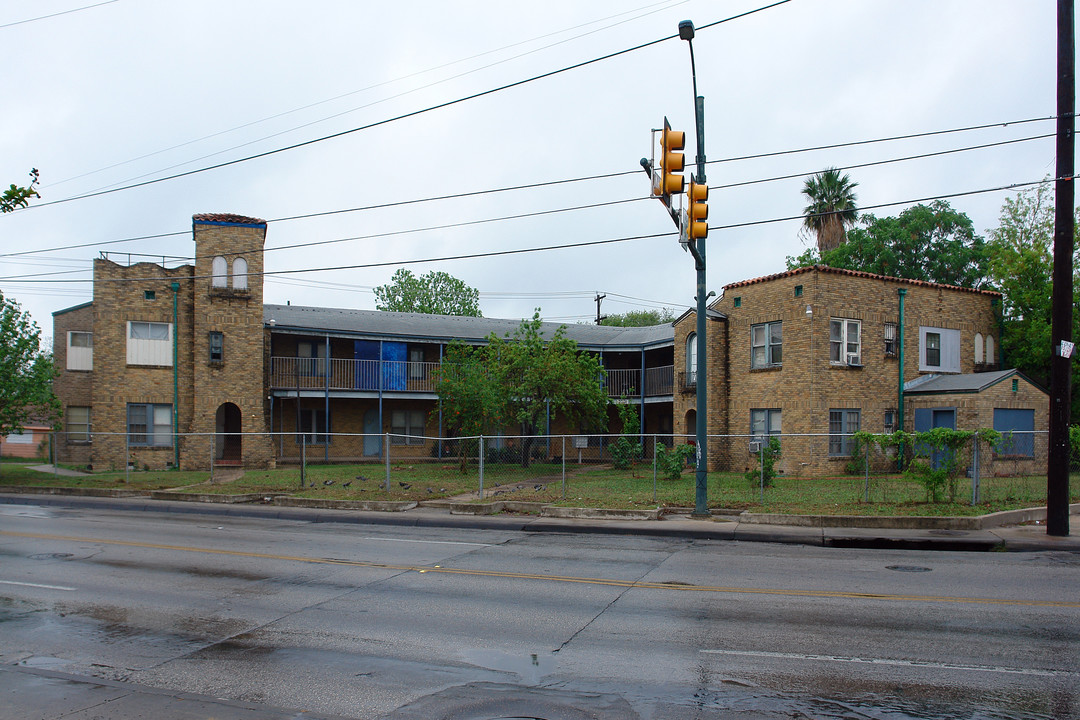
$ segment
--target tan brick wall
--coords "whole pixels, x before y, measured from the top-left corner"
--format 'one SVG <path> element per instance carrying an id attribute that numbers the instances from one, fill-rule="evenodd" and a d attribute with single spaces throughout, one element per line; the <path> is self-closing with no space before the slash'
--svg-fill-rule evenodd
<path id="1" fill-rule="evenodd" d="M 66 430 L 69 407 L 92 407 L 93 371 L 83 371 L 67 370 L 67 335 L 69 331 L 94 332 L 94 310 L 92 305 L 85 305 L 72 310 L 53 313 L 53 357 L 58 374 L 53 383 L 54 391 L 61 401 L 63 414 L 62 430 Z M 71 442 L 64 434 L 57 446 L 57 454 L 59 462 L 83 465 L 91 464 L 91 444 L 81 442 Z M 93 428 L 94 417 L 91 411 L 91 424 Z"/>
<path id="2" fill-rule="evenodd" d="M 180 421 L 187 432 L 207 434 L 188 439 L 183 465 L 194 467 L 204 466 L 210 454 L 211 434 L 216 432 L 219 409 L 230 402 L 240 410 L 241 433 L 267 433 L 268 403 L 265 385 L 265 334 L 263 324 L 263 248 L 266 225 L 205 223 L 195 220 L 194 227 L 196 261 L 191 288 L 195 312 L 190 341 L 190 364 L 194 376 L 193 413 Z M 246 435 L 241 438 L 241 462 L 246 467 L 266 467 L 273 462 L 272 446 L 265 436 Z M 215 257 L 224 257 L 228 268 L 227 287 L 211 287 L 212 264 Z M 222 332 L 224 341 L 222 362 L 211 362 L 209 354 L 210 332 Z M 242 257 L 247 263 L 247 288 L 235 288 L 234 260 Z"/>
<path id="3" fill-rule="evenodd" d="M 786 474 L 829 474 L 843 471 L 844 458 L 828 458 L 829 410 L 834 409 L 860 409 L 861 429 L 882 432 L 885 411 L 897 409 L 899 357 L 884 354 L 884 325 L 899 320 L 899 289 L 905 289 L 904 380 L 919 377 L 919 326 L 929 326 L 960 330 L 961 372 L 975 371 L 974 333 L 992 336 L 999 346 L 995 308 L 996 294 L 968 291 L 927 284 L 812 269 L 729 287 L 712 308 L 727 316 L 727 322 L 709 324 L 710 434 L 749 435 L 751 409 L 781 409 L 783 433 L 813 434 L 820 437 L 785 440 L 785 452 L 777 467 Z M 833 318 L 858 320 L 861 324 L 861 368 L 830 363 L 830 322 Z M 776 368 L 751 369 L 751 325 L 777 321 L 783 322 L 782 364 Z M 710 447 L 710 469 L 744 470 L 757 462 L 747 449 L 748 438 L 737 438 L 715 450 Z M 675 377 L 685 370 L 685 339 L 696 323 L 692 312 L 675 326 Z M 686 415 L 696 406 L 695 397 L 675 391 L 674 420 L 677 432 L 684 429 Z M 727 340 L 720 348 L 712 341 L 725 335 Z M 725 331 L 712 333 L 717 324 Z"/>
<path id="4" fill-rule="evenodd" d="M 132 320 L 173 324 L 173 297 L 172 282 L 178 282 L 177 305 L 178 327 L 174 329 L 177 339 L 180 430 L 185 417 L 191 416 L 193 375 L 191 370 L 189 342 L 192 319 L 192 304 L 190 294 L 184 290 L 191 284 L 192 266 L 169 269 L 150 263 L 123 266 L 106 259 L 96 259 L 94 265 L 94 327 L 93 418 L 95 433 L 92 454 L 94 468 L 123 468 L 127 422 L 127 404 L 134 403 L 174 404 L 173 365 L 151 366 L 127 364 L 127 323 Z M 173 465 L 175 456 L 173 447 L 140 447 L 130 449 L 129 461 L 139 468 L 159 469 Z M 151 291 L 155 297 L 148 298 L 146 292 Z"/>

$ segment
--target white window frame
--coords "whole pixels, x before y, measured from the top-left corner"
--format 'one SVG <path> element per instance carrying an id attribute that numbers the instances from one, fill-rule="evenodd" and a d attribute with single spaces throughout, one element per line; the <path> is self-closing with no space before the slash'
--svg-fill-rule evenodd
<path id="1" fill-rule="evenodd" d="M 66 439 L 68 443 L 89 443 L 91 440 L 92 424 L 91 417 L 91 407 L 87 406 L 68 406 L 65 426 L 67 435 Z"/>
<path id="2" fill-rule="evenodd" d="M 248 289 L 248 264 L 245 258 L 238 257 L 233 260 L 232 267 L 232 288 L 238 290 L 244 290 Z"/>
<path id="3" fill-rule="evenodd" d="M 884 347 L 884 352 L 886 356 L 897 356 L 897 323 L 891 322 L 886 322 L 883 327 Z"/>
<path id="4" fill-rule="evenodd" d="M 391 414 L 391 445 L 422 445 L 426 442 L 424 436 L 426 419 L 424 410 L 410 409 L 412 410 L 393 410 Z"/>
<path id="5" fill-rule="evenodd" d="M 8 435 L 3 438 L 4 444 L 9 444 L 34 445 L 34 434 L 33 430 L 26 430 L 21 428 L 12 430 Z"/>
<path id="6" fill-rule="evenodd" d="M 751 408 L 750 413 L 750 432 L 753 441 L 760 442 L 764 448 L 770 436 L 782 434 L 782 410 L 777 408 Z"/>
<path id="7" fill-rule="evenodd" d="M 171 323 L 136 321 L 127 321 L 127 361 L 128 365 L 172 366 L 172 347 L 173 327 Z"/>
<path id="8" fill-rule="evenodd" d="M 330 443 L 330 423 L 331 419 L 325 409 L 301 408 L 299 418 L 300 426 L 295 438 L 296 445 L 300 445 L 302 441 L 308 446 L 323 446 Z"/>
<path id="9" fill-rule="evenodd" d="M 861 321 L 847 318 L 830 318 L 830 363 L 844 365 L 861 365 L 861 341 L 862 337 L 861 326 Z"/>
<path id="10" fill-rule="evenodd" d="M 861 410 L 857 408 L 834 408 L 829 410 L 829 430 L 828 453 L 829 457 L 847 457 L 851 455 L 853 439 L 852 435 L 861 428 Z"/>
<path id="11" fill-rule="evenodd" d="M 67 370 L 84 371 L 93 371 L 93 333 L 85 331 L 68 331 L 67 336 L 67 347 L 66 366 Z"/>
<path id="12" fill-rule="evenodd" d="M 782 366 L 782 321 L 777 321 L 751 325 L 751 369 L 778 367 Z"/>
<path id="13" fill-rule="evenodd" d="M 408 350 L 408 378 L 412 380 L 423 380 L 426 376 L 426 368 L 424 364 L 424 349 L 420 347 L 415 347 Z"/>
<path id="14" fill-rule="evenodd" d="M 131 447 L 172 447 L 173 441 L 173 406 L 169 404 L 141 403 L 128 403 L 127 408 L 127 420 L 128 442 Z M 143 413 L 141 420 L 145 421 L 141 423 L 134 422 L 139 413 Z M 136 427 L 143 427 L 142 431 L 135 430 Z"/>
<path id="15" fill-rule="evenodd" d="M 211 288 L 227 288 L 228 262 L 223 256 L 215 256 L 212 261 L 211 272 Z"/>
<path id="16" fill-rule="evenodd" d="M 925 372 L 948 373 L 957 373 L 961 372 L 960 353 L 960 330 L 927 326 L 921 326 L 919 330 L 919 370 Z M 938 354 L 938 364 L 934 365 L 929 362 L 930 338 L 936 335 L 939 341 Z"/>
<path id="17" fill-rule="evenodd" d="M 687 336 L 686 344 L 685 367 L 686 365 L 685 386 L 687 387 L 696 386 L 697 364 L 697 337 L 696 333 L 692 332 Z"/>

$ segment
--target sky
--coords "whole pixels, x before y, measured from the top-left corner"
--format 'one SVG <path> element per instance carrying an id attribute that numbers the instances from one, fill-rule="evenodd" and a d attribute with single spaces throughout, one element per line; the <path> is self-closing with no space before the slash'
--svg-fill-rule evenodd
<path id="1" fill-rule="evenodd" d="M 40 0 L 0 5 L 0 43 L 6 64 L 0 132 L 0 184 L 27 184 L 31 167 L 40 170 L 40 197 L 24 210 L 0 216 L 0 292 L 20 303 L 50 338 L 53 312 L 92 300 L 92 260 L 104 254 L 121 263 L 158 258 L 171 266 L 193 256 L 192 214 L 235 213 L 267 220 L 265 302 L 374 310 L 374 287 L 387 283 L 397 268 L 450 273 L 478 290 L 484 316 L 517 319 L 539 309 L 546 320 L 593 322 L 601 293 L 603 314 L 668 307 L 678 315 L 694 304 L 696 271 L 638 161 L 653 154 L 653 131 L 664 122 L 687 132 L 687 167 L 696 155 L 690 45 L 677 37 L 679 21 L 693 20 L 697 93 L 704 97 L 709 217 L 707 285 L 718 296 L 729 283 L 779 272 L 813 242 L 800 225 L 805 177 L 827 167 L 842 167 L 857 184 L 858 206 L 878 216 L 895 215 L 921 199 L 965 193 L 948 199 L 984 236 L 997 226 L 1001 203 L 1018 191 L 995 189 L 1047 179 L 1054 173 L 1055 0 L 790 0 L 770 6 L 769 0 L 548 0 L 544 3 L 414 0 L 408 4 L 338 0 Z M 575 247 L 481 257 L 476 255 L 567 245 Z M 980 126 L 984 128 L 905 139 L 888 138 Z"/>

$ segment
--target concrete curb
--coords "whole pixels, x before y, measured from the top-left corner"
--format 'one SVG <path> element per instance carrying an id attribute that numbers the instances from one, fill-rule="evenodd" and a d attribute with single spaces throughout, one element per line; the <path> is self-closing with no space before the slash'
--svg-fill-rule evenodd
<path id="1" fill-rule="evenodd" d="M 105 488 L 78 488 L 59 486 L 5 486 L 0 489 L 0 493 L 21 494 L 30 494 L 97 497 L 124 498 L 149 497 L 151 492 L 146 490 Z"/>
<path id="2" fill-rule="evenodd" d="M 273 505 L 288 507 L 324 509 L 335 510 L 354 510 L 374 512 L 402 512 L 416 508 L 419 504 L 414 501 L 348 501 L 313 498 L 304 498 L 289 496 L 279 496 L 273 498 Z"/>

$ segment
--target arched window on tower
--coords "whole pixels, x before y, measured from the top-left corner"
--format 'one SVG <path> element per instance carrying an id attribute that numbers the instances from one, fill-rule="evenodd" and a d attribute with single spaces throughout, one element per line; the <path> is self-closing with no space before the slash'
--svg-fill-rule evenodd
<path id="1" fill-rule="evenodd" d="M 989 364 L 995 364 L 997 361 L 995 354 L 995 347 L 994 338 L 987 334 L 985 341 L 986 348 L 985 361 Z"/>
<path id="2" fill-rule="evenodd" d="M 247 289 L 248 285 L 247 275 L 248 269 L 246 259 L 239 257 L 233 260 L 232 285 L 233 289 Z"/>
<path id="3" fill-rule="evenodd" d="M 686 343 L 686 355 L 685 359 L 686 375 L 686 387 L 696 386 L 697 378 L 697 340 L 696 333 L 690 333 L 687 338 Z"/>
<path id="4" fill-rule="evenodd" d="M 228 264 L 225 258 L 221 256 L 215 256 L 212 262 L 212 271 L 211 286 L 215 288 L 225 288 L 227 285 L 227 280 Z"/>
<path id="5" fill-rule="evenodd" d="M 978 366 L 984 362 L 984 345 L 982 333 L 976 333 L 974 340 L 974 361 Z"/>

